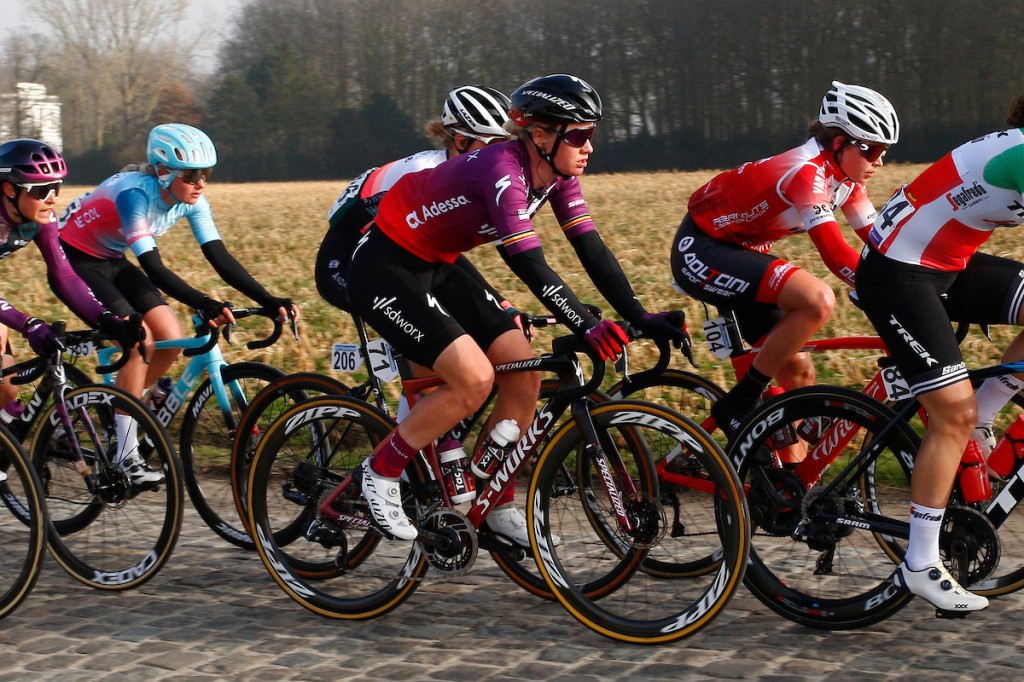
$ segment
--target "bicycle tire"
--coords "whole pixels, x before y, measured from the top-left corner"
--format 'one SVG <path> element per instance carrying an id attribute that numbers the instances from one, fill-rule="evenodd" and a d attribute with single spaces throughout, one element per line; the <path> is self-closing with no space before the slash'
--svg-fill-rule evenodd
<path id="1" fill-rule="evenodd" d="M 749 545 L 749 527 L 745 498 L 737 477 L 720 446 L 693 421 L 666 407 L 640 401 L 612 401 L 590 407 L 591 418 L 610 466 L 604 467 L 595 462 L 576 423 L 563 423 L 541 454 L 529 494 L 528 523 L 536 561 L 550 589 L 572 616 L 595 632 L 618 641 L 643 644 L 671 642 L 696 634 L 720 614 L 742 581 Z M 660 493 L 654 462 L 657 456 L 682 444 L 698 458 L 715 487 L 715 494 L 688 495 L 686 516 L 692 528 L 684 547 L 698 557 L 721 554 L 717 571 L 689 580 L 665 580 L 640 569 L 649 552 L 663 545 L 668 523 L 661 510 Z M 591 483 L 613 475 L 623 492 L 630 489 L 626 471 L 637 491 L 620 502 L 636 526 L 632 534 L 619 530 L 605 486 Z M 673 542 L 673 552 L 681 551 L 685 544 Z M 615 466 L 620 457 L 628 467 Z M 614 532 L 616 540 L 604 536 Z"/>
<path id="2" fill-rule="evenodd" d="M 230 469 L 232 492 L 236 511 L 243 524 L 244 536 L 240 533 L 234 544 L 245 549 L 256 549 L 251 537 L 246 504 L 246 493 L 249 468 L 257 446 L 273 421 L 286 409 L 315 395 L 346 395 L 349 389 L 345 384 L 331 377 L 312 372 L 289 374 L 273 381 L 264 387 L 255 395 L 242 415 L 232 446 Z"/>
<path id="3" fill-rule="evenodd" d="M 242 416 L 251 400 L 262 388 L 285 375 L 283 371 L 266 364 L 254 362 L 243 362 L 223 366 L 220 371 L 230 402 L 229 406 L 220 405 L 208 376 L 193 393 L 183 416 L 180 434 L 179 451 L 182 463 L 185 486 L 194 507 L 208 527 L 231 545 L 250 550 L 253 546 L 245 525 L 240 523 L 231 486 L 230 463 L 232 448 Z"/>
<path id="4" fill-rule="evenodd" d="M 42 474 L 47 508 L 52 509 L 51 518 L 73 517 L 78 507 L 100 504 L 101 512 L 87 525 L 73 532 L 59 533 L 51 522 L 48 527 L 48 546 L 57 563 L 73 577 L 84 584 L 103 590 L 118 591 L 137 587 L 155 576 L 171 556 L 180 532 L 184 500 L 181 465 L 166 431 L 147 407 L 137 398 L 115 386 L 93 385 L 73 389 L 64 395 L 81 449 L 90 470 L 90 478 L 97 486 L 96 492 L 89 492 L 86 479 L 68 458 L 55 456 L 50 443 L 63 429 L 52 405 L 44 414 L 33 443 L 32 462 Z M 163 471 L 166 480 L 161 484 L 142 487 L 132 486 L 118 467 L 110 462 L 106 454 L 116 451 L 117 444 L 110 414 L 114 410 L 122 411 L 136 421 L 140 454 L 145 450 L 150 466 Z"/>
<path id="5" fill-rule="evenodd" d="M 864 511 L 903 521 L 908 516 L 910 471 L 920 440 L 906 422 L 898 420 L 891 408 L 857 391 L 833 386 L 813 386 L 791 390 L 766 402 L 751 414 L 735 437 L 729 453 L 747 490 L 753 535 L 745 582 L 752 593 L 771 610 L 801 625 L 825 630 L 844 630 L 865 627 L 884 620 L 908 604 L 913 595 L 892 585 L 892 576 L 903 551 L 903 542 L 856 525 L 839 525 L 815 515 L 806 505 L 858 454 L 881 428 L 894 421 L 892 429 L 879 441 L 883 451 L 864 475 L 819 504 L 853 517 Z M 771 450 L 772 435 L 816 417 L 827 417 L 835 421 L 822 437 L 822 448 L 833 449 L 850 438 L 819 481 L 810 488 L 792 473 L 792 468 L 762 454 Z"/>
<path id="6" fill-rule="evenodd" d="M 388 542 L 367 526 L 326 523 L 324 533 L 315 538 L 297 537 L 283 549 L 276 540 L 282 526 L 291 527 L 298 516 L 306 519 L 305 528 L 310 528 L 321 498 L 355 471 L 376 445 L 394 429 L 394 422 L 376 408 L 360 400 L 343 396 L 317 396 L 288 409 L 273 423 L 260 442 L 251 465 L 247 491 L 247 509 L 259 557 L 278 585 L 295 601 L 316 614 L 330 618 L 360 620 L 381 616 L 397 607 L 415 591 L 430 565 L 420 543 Z M 435 485 L 426 475 L 419 456 L 408 465 L 402 484 L 407 513 L 415 519 L 423 507 L 419 500 Z M 368 519 L 368 512 L 357 483 L 353 481 L 337 503 L 360 519 Z M 296 570 L 296 564 L 332 566 L 338 569 L 311 579 Z M 312 422 L 320 425 L 317 430 L 306 429 Z"/>
<path id="7" fill-rule="evenodd" d="M 47 524 L 41 483 L 28 455 L 19 441 L 6 427 L 0 426 L 0 468 L 4 480 L 0 481 L 0 495 L 6 501 L 13 498 L 23 511 L 23 516 L 12 512 L 0 514 L 0 534 L 3 538 L 3 550 L 0 554 L 0 618 L 7 616 L 20 606 L 31 592 L 41 571 L 46 543 Z"/>

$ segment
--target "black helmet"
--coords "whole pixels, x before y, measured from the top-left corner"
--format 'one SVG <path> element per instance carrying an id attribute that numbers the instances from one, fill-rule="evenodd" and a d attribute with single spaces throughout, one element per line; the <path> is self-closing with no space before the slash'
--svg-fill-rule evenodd
<path id="1" fill-rule="evenodd" d="M 523 84 L 512 94 L 510 116 L 517 125 L 524 127 L 537 123 L 558 124 L 567 124 L 575 122 L 596 122 L 602 119 L 602 105 L 600 97 L 595 89 L 582 79 L 568 74 L 554 74 L 537 78 Z"/>

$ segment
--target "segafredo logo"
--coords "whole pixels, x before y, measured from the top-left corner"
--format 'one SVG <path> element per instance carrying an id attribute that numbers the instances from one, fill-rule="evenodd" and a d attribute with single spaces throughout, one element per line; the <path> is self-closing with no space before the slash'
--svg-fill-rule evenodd
<path id="1" fill-rule="evenodd" d="M 386 298 L 382 297 L 374 297 L 373 310 L 380 310 L 382 314 L 394 323 L 403 332 L 413 338 L 417 342 L 422 341 L 424 333 L 417 328 L 414 324 L 404 318 L 403 312 L 392 305 L 397 297 Z"/>
<path id="2" fill-rule="evenodd" d="M 470 202 L 464 194 L 440 201 L 436 201 L 429 205 L 423 205 L 419 211 L 413 211 L 406 216 L 407 225 L 412 229 L 416 229 L 422 225 L 431 218 L 440 216 L 461 206 L 468 205 Z"/>

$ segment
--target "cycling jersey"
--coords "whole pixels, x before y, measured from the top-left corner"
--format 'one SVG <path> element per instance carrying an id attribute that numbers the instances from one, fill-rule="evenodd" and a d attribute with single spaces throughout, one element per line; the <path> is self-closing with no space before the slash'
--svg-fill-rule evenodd
<path id="1" fill-rule="evenodd" d="M 117 173 L 106 180 L 93 191 L 73 201 L 61 217 L 61 239 L 81 251 L 94 257 L 110 259 L 119 258 L 129 249 L 138 257 L 156 247 L 155 237 L 161 236 L 182 218 L 187 218 L 197 242 L 201 245 L 221 238 L 213 220 L 208 199 L 202 195 L 195 204 L 179 203 L 169 204 L 162 199 L 159 185 L 156 178 L 143 172 L 133 171 Z"/>
<path id="2" fill-rule="evenodd" d="M 1014 227 L 1024 223 L 1024 129 L 1011 129 L 985 135 L 958 147 L 925 170 L 919 177 L 898 190 L 879 213 L 869 234 L 869 241 L 873 247 L 890 259 L 944 271 L 963 271 L 970 258 L 998 227 Z"/>
<path id="3" fill-rule="evenodd" d="M 804 144 L 778 155 L 742 165 L 719 174 L 693 194 L 688 203 L 688 211 L 697 226 L 714 238 L 764 252 L 776 241 L 792 234 L 810 231 L 821 225 L 835 224 L 834 210 L 840 207 L 855 232 L 869 227 L 876 216 L 863 184 L 854 182 L 845 177 L 831 153 L 824 150 L 816 139 L 811 138 Z"/>
<path id="4" fill-rule="evenodd" d="M 43 256 L 51 286 L 60 298 L 71 307 L 74 312 L 94 324 L 105 310 L 96 299 L 91 291 L 72 269 L 58 241 L 58 225 L 56 220 L 43 224 L 29 222 L 15 223 L 0 203 L 0 261 L 33 241 Z M 20 311 L 0 296 L 0 323 L 17 330 L 22 330 L 29 316 Z"/>

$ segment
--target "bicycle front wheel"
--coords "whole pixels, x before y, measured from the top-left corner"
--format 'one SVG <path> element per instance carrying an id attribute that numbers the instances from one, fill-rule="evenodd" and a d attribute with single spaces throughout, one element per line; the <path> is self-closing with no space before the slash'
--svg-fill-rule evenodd
<path id="1" fill-rule="evenodd" d="M 41 484 L 28 456 L 16 438 L 4 427 L 0 426 L 0 496 L 4 500 L 5 508 L 0 508 L 0 535 L 3 539 L 3 548 L 0 552 L 0 619 L 15 610 L 31 592 L 41 570 L 46 539 L 46 518 Z"/>
<path id="2" fill-rule="evenodd" d="M 394 609 L 414 592 L 429 567 L 426 553 L 418 542 L 386 541 L 374 528 L 358 480 L 349 478 L 395 426 L 389 418 L 365 402 L 342 396 L 314 397 L 285 411 L 271 426 L 258 445 L 250 470 L 247 505 L 256 548 L 267 570 L 290 597 L 314 613 L 331 618 L 358 620 L 380 616 Z M 401 486 L 407 514 L 414 519 L 425 509 L 416 499 L 430 488 L 419 457 L 407 467 Z M 334 504 L 340 515 L 336 518 L 321 518 L 317 508 L 326 495 L 344 482 L 346 487 Z"/>
<path id="3" fill-rule="evenodd" d="M 69 411 L 71 429 L 83 459 L 79 461 L 65 425 L 51 405 L 40 422 L 31 455 L 44 486 L 47 507 L 50 512 L 49 548 L 56 561 L 73 577 L 86 585 L 105 590 L 125 590 L 137 587 L 155 576 L 168 560 L 177 541 L 182 521 L 183 493 L 180 463 L 166 432 L 146 406 L 130 394 L 114 386 L 92 385 L 66 392 L 65 403 Z M 144 458 L 152 469 L 164 472 L 164 482 L 135 486 L 115 462 L 132 453 Z M 115 416 L 119 412 L 134 421 L 138 438 L 131 443 L 119 444 L 116 439 Z M 89 509 L 90 523 L 61 524 L 62 520 L 78 518 Z M 82 464 L 88 466 L 83 475 L 79 470 Z"/>
<path id="4" fill-rule="evenodd" d="M 825 385 L 791 390 L 763 404 L 746 421 L 729 452 L 747 489 L 753 534 L 746 583 L 753 594 L 773 611 L 801 625 L 830 630 L 861 628 L 883 620 L 907 604 L 913 595 L 892 585 L 892 576 L 904 550 L 906 541 L 871 529 L 877 516 L 905 523 L 910 500 L 909 477 L 919 443 L 916 434 L 885 405 L 853 390 Z M 811 482 L 801 465 L 784 464 L 770 454 L 780 434 L 799 434 L 807 422 L 825 431 L 808 443 L 807 462 L 832 461 L 821 476 Z M 870 446 L 879 452 L 861 476 L 841 473 Z M 893 425 L 882 437 L 876 435 L 892 421 Z"/>
<path id="5" fill-rule="evenodd" d="M 745 499 L 736 474 L 715 441 L 694 422 L 665 407 L 637 401 L 612 401 L 589 408 L 600 447 L 590 447 L 582 429 L 572 421 L 561 426 L 539 457 L 537 473 L 530 486 L 528 514 L 529 530 L 540 572 L 558 599 L 576 619 L 597 633 L 619 641 L 647 644 L 675 641 L 693 635 L 709 624 L 724 608 L 741 583 L 749 546 L 749 530 Z M 681 498 L 681 515 L 686 521 L 685 540 L 665 538 L 669 528 L 653 461 L 680 446 L 699 463 L 706 476 L 706 491 L 692 491 Z M 717 569 L 687 580 L 666 580 L 641 569 L 652 555 L 677 564 L 714 555 Z"/>
<path id="6" fill-rule="evenodd" d="M 231 486 L 230 466 L 231 454 L 239 423 L 251 400 L 262 388 L 284 375 L 282 371 L 262 363 L 246 362 L 223 366 L 220 373 L 226 395 L 226 400 L 219 399 L 210 378 L 205 379 L 195 391 L 184 414 L 180 436 L 180 451 L 186 488 L 196 510 L 210 529 L 226 541 L 241 548 L 252 548 L 252 542 L 246 529 L 239 521 Z"/>

